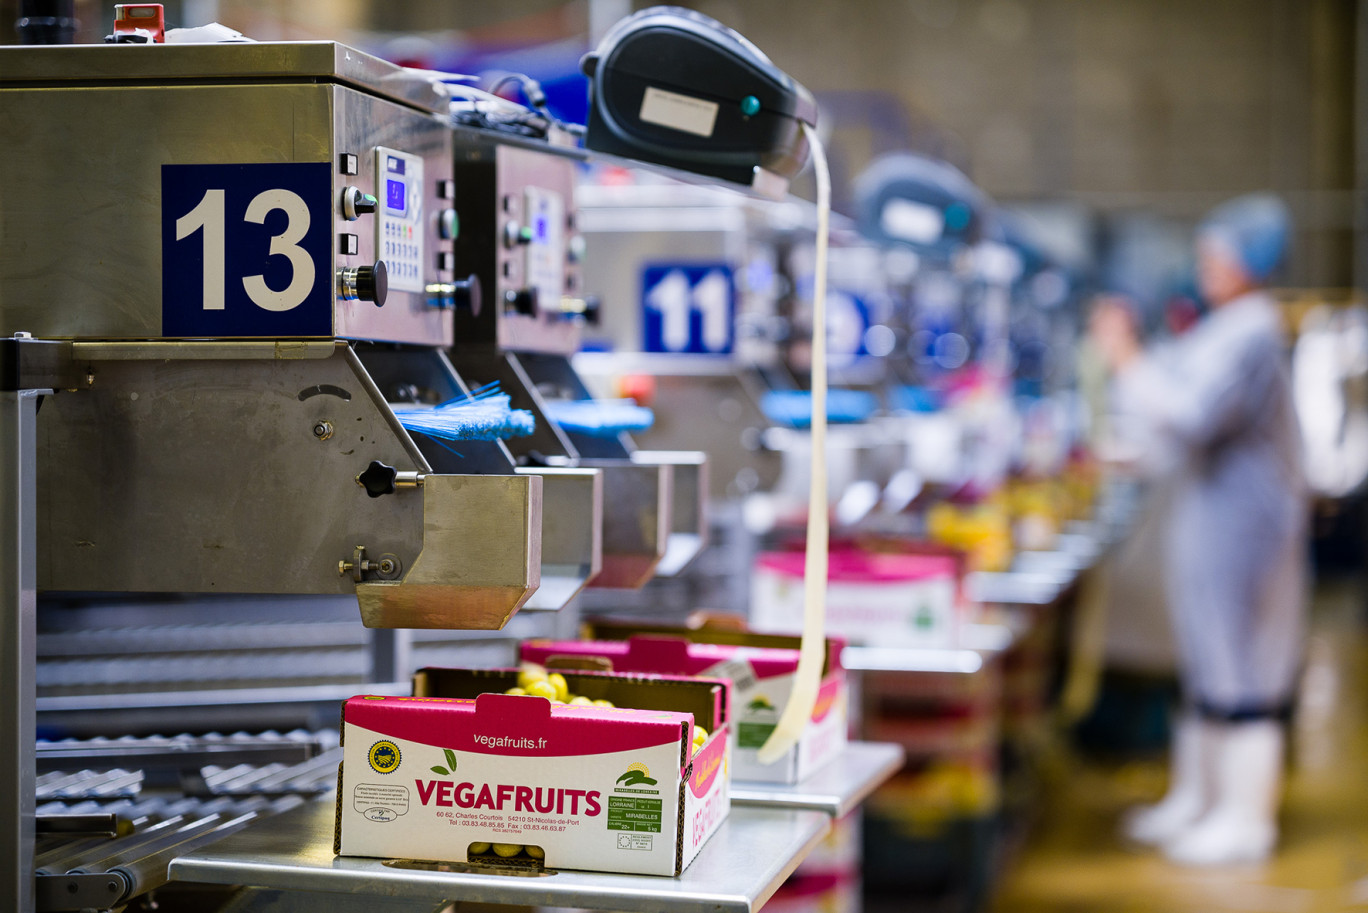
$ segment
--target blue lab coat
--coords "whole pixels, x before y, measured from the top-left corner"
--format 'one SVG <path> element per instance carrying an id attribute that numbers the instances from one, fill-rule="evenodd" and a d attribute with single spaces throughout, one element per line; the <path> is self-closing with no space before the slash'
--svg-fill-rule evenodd
<path id="1" fill-rule="evenodd" d="M 1301 464 L 1301 441 L 1291 393 L 1280 314 L 1271 297 L 1256 291 L 1225 304 L 1161 353 L 1147 356 L 1117 377 L 1116 398 L 1121 414 L 1144 425 L 1149 439 L 1164 451 L 1173 494 L 1165 535 L 1166 585 L 1185 690 L 1198 709 L 1219 718 L 1240 720 L 1285 712 L 1290 706 L 1302 661 L 1305 630 L 1307 504 Z"/>

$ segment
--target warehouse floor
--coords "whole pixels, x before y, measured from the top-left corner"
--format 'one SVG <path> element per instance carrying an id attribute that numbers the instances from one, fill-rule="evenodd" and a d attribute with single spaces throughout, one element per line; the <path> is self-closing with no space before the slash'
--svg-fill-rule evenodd
<path id="1" fill-rule="evenodd" d="M 1244 913 L 1317 913 L 1321 911 L 1368 910 L 1368 626 L 1364 620 L 1360 589 L 1336 585 L 1318 589 L 1301 705 L 1294 733 L 1292 764 L 1282 817 L 1283 840 L 1277 857 L 1265 865 L 1211 870 L 1186 869 L 1166 862 L 1160 855 L 1127 849 L 1117 837 L 1117 821 L 1124 808 L 1162 795 L 1166 773 L 1161 760 L 1121 764 L 1062 760 L 1054 763 L 1038 819 L 1001 885 L 992 909 L 998 913 L 1049 911 L 1105 913 L 1206 913 L 1235 910 Z"/>

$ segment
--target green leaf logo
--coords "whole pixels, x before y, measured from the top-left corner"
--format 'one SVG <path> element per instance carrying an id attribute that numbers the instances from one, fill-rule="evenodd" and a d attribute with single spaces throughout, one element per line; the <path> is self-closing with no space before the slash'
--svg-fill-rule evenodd
<path id="1" fill-rule="evenodd" d="M 646 785 L 657 785 L 657 780 L 650 778 L 640 770 L 630 769 L 615 781 L 621 785 L 627 786 Z"/>
<path id="2" fill-rule="evenodd" d="M 430 767 L 431 771 L 443 776 L 448 776 L 454 773 L 457 767 L 457 758 L 454 752 L 450 749 L 442 749 L 447 763 L 447 767 L 437 766 Z"/>

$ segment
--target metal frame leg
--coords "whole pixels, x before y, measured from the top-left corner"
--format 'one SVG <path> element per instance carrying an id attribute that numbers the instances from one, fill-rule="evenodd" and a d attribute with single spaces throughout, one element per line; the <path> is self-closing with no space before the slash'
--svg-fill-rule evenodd
<path id="1" fill-rule="evenodd" d="M 0 735 L 0 843 L 10 854 L 6 859 L 0 851 L 0 908 L 24 912 L 33 910 L 35 786 L 33 753 L 35 744 L 36 568 L 35 548 L 36 488 L 36 393 L 30 391 L 0 392 Z"/>
<path id="2" fill-rule="evenodd" d="M 381 683 L 393 682 L 406 680 L 413 673 L 411 653 L 413 631 L 407 629 L 374 629 L 370 631 L 371 639 L 370 651 L 371 665 L 369 681 Z"/>

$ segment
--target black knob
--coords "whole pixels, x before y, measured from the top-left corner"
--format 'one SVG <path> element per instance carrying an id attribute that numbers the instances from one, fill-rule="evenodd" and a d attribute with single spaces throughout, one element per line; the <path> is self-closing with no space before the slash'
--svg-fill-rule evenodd
<path id="1" fill-rule="evenodd" d="M 467 312 L 472 316 L 478 316 L 482 308 L 482 287 L 478 275 L 470 274 L 466 279 L 453 282 L 453 305 L 455 309 Z"/>
<path id="2" fill-rule="evenodd" d="M 368 194 L 355 186 L 347 186 L 341 193 L 341 209 L 343 217 L 349 221 L 357 220 L 361 215 L 376 213 L 378 206 L 378 200 L 374 195 Z"/>
<path id="3" fill-rule="evenodd" d="M 538 292 L 534 287 L 517 290 L 510 290 L 505 293 L 505 303 L 518 313 L 534 317 L 538 310 Z"/>
<path id="4" fill-rule="evenodd" d="M 585 296 L 583 308 L 581 313 L 586 322 L 593 325 L 598 325 L 601 311 L 601 304 L 599 296 Z"/>
<path id="5" fill-rule="evenodd" d="M 356 477 L 356 482 L 365 489 L 369 497 L 375 498 L 394 493 L 396 489 L 395 481 L 398 473 L 396 469 L 378 461 L 372 461 L 366 469 Z"/>
<path id="6" fill-rule="evenodd" d="M 361 300 L 372 301 L 378 306 L 383 306 L 387 298 L 388 292 L 387 266 L 383 260 L 377 260 L 374 265 L 369 267 L 364 266 L 357 268 L 356 281 L 356 295 Z"/>

